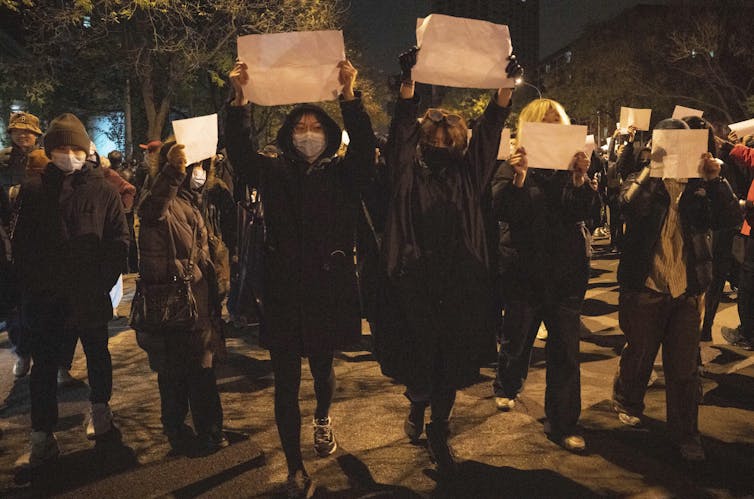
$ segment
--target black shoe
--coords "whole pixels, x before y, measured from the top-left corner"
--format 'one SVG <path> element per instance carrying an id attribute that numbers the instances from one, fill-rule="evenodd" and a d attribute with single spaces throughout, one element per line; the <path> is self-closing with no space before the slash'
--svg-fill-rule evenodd
<path id="1" fill-rule="evenodd" d="M 199 436 L 199 450 L 202 455 L 206 455 L 215 453 L 224 448 L 229 447 L 229 442 L 223 431 L 218 430 L 209 434 Z"/>
<path id="2" fill-rule="evenodd" d="M 733 344 L 736 346 L 745 350 L 750 351 L 754 351 L 754 340 L 752 340 L 743 338 Z"/>
<path id="3" fill-rule="evenodd" d="M 451 478 L 456 474 L 457 468 L 454 452 L 448 441 L 449 431 L 447 422 L 433 422 L 426 425 L 427 443 L 430 459 L 437 465 L 437 470 L 442 478 Z"/>
<path id="4" fill-rule="evenodd" d="M 424 431 L 424 416 L 427 405 L 423 403 L 411 402 L 409 415 L 408 416 L 404 423 L 404 432 L 409 438 L 412 444 L 418 443 L 421 436 Z"/>
<path id="5" fill-rule="evenodd" d="M 194 433 L 192 428 L 184 424 L 177 429 L 171 430 L 164 430 L 173 453 L 178 454 L 185 454 L 189 453 L 195 441 L 196 436 Z"/>

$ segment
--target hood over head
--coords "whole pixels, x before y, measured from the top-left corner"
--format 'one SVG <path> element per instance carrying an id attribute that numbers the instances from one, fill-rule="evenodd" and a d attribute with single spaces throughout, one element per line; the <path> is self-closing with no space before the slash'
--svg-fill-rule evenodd
<path id="1" fill-rule="evenodd" d="M 326 146 L 321 158 L 328 158 L 334 156 L 339 149 L 342 138 L 342 132 L 340 127 L 321 107 L 310 104 L 303 104 L 293 109 L 287 116 L 284 123 L 280 128 L 277 135 L 277 144 L 280 150 L 289 158 L 304 159 L 303 157 L 293 145 L 293 129 L 296 124 L 304 114 L 311 114 L 315 115 L 322 126 L 326 137 Z"/>

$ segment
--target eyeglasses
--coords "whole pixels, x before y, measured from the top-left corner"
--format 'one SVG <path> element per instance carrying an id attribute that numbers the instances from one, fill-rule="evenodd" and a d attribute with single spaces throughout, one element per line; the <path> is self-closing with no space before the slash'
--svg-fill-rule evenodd
<path id="1" fill-rule="evenodd" d="M 462 117 L 456 114 L 449 114 L 437 108 L 429 108 L 426 113 L 426 118 L 436 123 L 440 123 L 444 120 L 449 126 L 454 126 L 458 124 L 462 121 Z"/>

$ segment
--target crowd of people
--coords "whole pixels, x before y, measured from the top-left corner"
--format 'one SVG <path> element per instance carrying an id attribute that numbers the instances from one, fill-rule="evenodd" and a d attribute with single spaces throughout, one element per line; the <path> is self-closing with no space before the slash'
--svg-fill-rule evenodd
<path id="1" fill-rule="evenodd" d="M 225 112 L 224 131 L 226 154 L 188 165 L 185 147 L 172 137 L 143 144 L 145 163 L 136 169 L 117 150 L 100 156 L 80 119 L 68 112 L 52 119 L 43 134 L 38 117 L 24 111 L 12 114 L 7 126 L 12 146 L 0 154 L 3 314 L 16 357 L 12 373 L 20 379 L 30 373 L 31 425 L 29 467 L 36 468 L 57 457 L 57 387 L 66 383 L 77 340 L 81 341 L 86 359 L 91 406 L 85 435 L 91 439 L 106 438 L 115 428 L 111 407 L 112 375 L 107 326 L 122 295 L 122 274 L 139 272 L 130 321 L 157 377 L 163 431 L 173 451 L 213 453 L 228 445 L 214 369 L 225 353 L 222 313 L 255 315 L 260 321 L 260 344 L 269 351 L 274 378 L 274 415 L 287 464 L 289 496 L 306 496 L 313 487 L 302 458 L 299 398 L 302 358 L 307 358 L 314 382 L 313 446 L 321 458 L 338 449 L 330 413 L 336 382 L 332 354 L 360 341 L 362 315 L 370 322 L 375 355 L 384 373 L 407 387 L 406 435 L 414 444 L 426 433 L 428 452 L 442 477 L 453 477 L 457 462 L 448 440 L 456 391 L 478 381 L 480 367 L 497 359 L 497 375 L 491 388 L 497 410 L 513 410 L 525 384 L 535 338 L 546 328 L 545 432 L 561 447 L 578 454 L 588 446 L 578 426 L 581 407 L 579 352 L 581 313 L 590 273 L 593 233 L 609 237 L 608 251 L 619 254 L 619 321 L 626 340 L 613 386 L 613 409 L 623 425 L 641 426 L 645 392 L 661 345 L 667 393 L 667 430 L 685 461 L 705 459 L 698 426 L 700 341 L 709 341 L 714 318 L 726 280 L 737 289 L 741 327 L 722 331 L 727 341 L 747 350 L 754 350 L 754 151 L 751 137 L 717 137 L 708 121 L 697 117 L 661 120 L 655 130 L 709 129 L 709 149 L 699 159 L 700 179 L 662 179 L 650 175 L 651 149 L 631 127 L 626 135 L 616 130 L 604 155 L 574 150 L 568 170 L 529 167 L 527 151 L 521 146 L 523 123 L 572 124 L 563 105 L 548 98 L 535 99 L 521 110 L 510 158 L 498 161 L 501 134 L 511 109 L 513 88 L 499 88 L 471 130 L 462 116 L 439 108 L 422 108 L 411 73 L 418 56 L 415 48 L 400 55 L 401 80 L 388 139 L 376 138 L 356 84 L 357 71 L 347 60 L 339 64 L 340 110 L 350 142 L 343 153 L 341 127 L 320 106 L 298 105 L 286 116 L 273 145 L 259 145 L 244 87 L 253 76 L 241 60 L 228 75 L 234 92 Z M 504 71 L 510 79 L 520 76 L 523 70 L 513 55 Z"/>

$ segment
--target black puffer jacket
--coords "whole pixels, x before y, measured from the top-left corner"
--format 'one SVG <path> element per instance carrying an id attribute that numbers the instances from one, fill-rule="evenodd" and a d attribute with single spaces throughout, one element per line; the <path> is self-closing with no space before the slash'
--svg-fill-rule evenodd
<path id="1" fill-rule="evenodd" d="M 18 213 L 13 242 L 14 263 L 21 288 L 22 302 L 61 302 L 67 305 L 66 319 L 72 326 L 91 327 L 103 324 L 112 318 L 112 307 L 108 293 L 117 280 L 127 253 L 129 234 L 120 197 L 104 179 L 101 168 L 88 160 L 83 170 L 66 176 L 50 162 L 41 177 L 33 177 L 21 187 Z"/>
<path id="2" fill-rule="evenodd" d="M 354 101 L 341 101 L 342 117 L 351 140 L 345 157 L 335 156 L 341 141 L 341 128 L 321 108 L 311 105 L 299 106 L 288 115 L 277 136 L 277 144 L 282 154 L 274 158 L 261 155 L 251 137 L 251 107 L 229 107 L 225 133 L 229 157 L 243 181 L 260 190 L 265 212 L 266 234 L 264 246 L 263 307 L 261 342 L 266 348 L 293 350 L 305 355 L 331 352 L 355 343 L 361 335 L 359 303 L 353 257 L 354 237 L 360 208 L 360 193 L 371 177 L 374 167 L 375 141 L 370 120 L 358 96 Z M 304 113 L 315 114 L 325 130 L 327 142 L 325 151 L 315 164 L 309 166 L 292 144 L 293 127 Z"/>
<path id="3" fill-rule="evenodd" d="M 690 179 L 679 201 L 680 218 L 687 272 L 687 294 L 700 294 L 706 290 L 712 278 L 712 230 L 731 229 L 740 226 L 742 218 L 737 199 L 726 179 L 718 178 L 712 180 Z M 669 207 L 670 197 L 662 179 L 647 177 L 641 184 L 642 172 L 634 172 L 623 183 L 619 200 L 627 225 L 622 254 L 618 270 L 618 282 L 622 288 L 637 290 L 644 289 L 646 280 L 651 270 L 655 251 Z"/>

